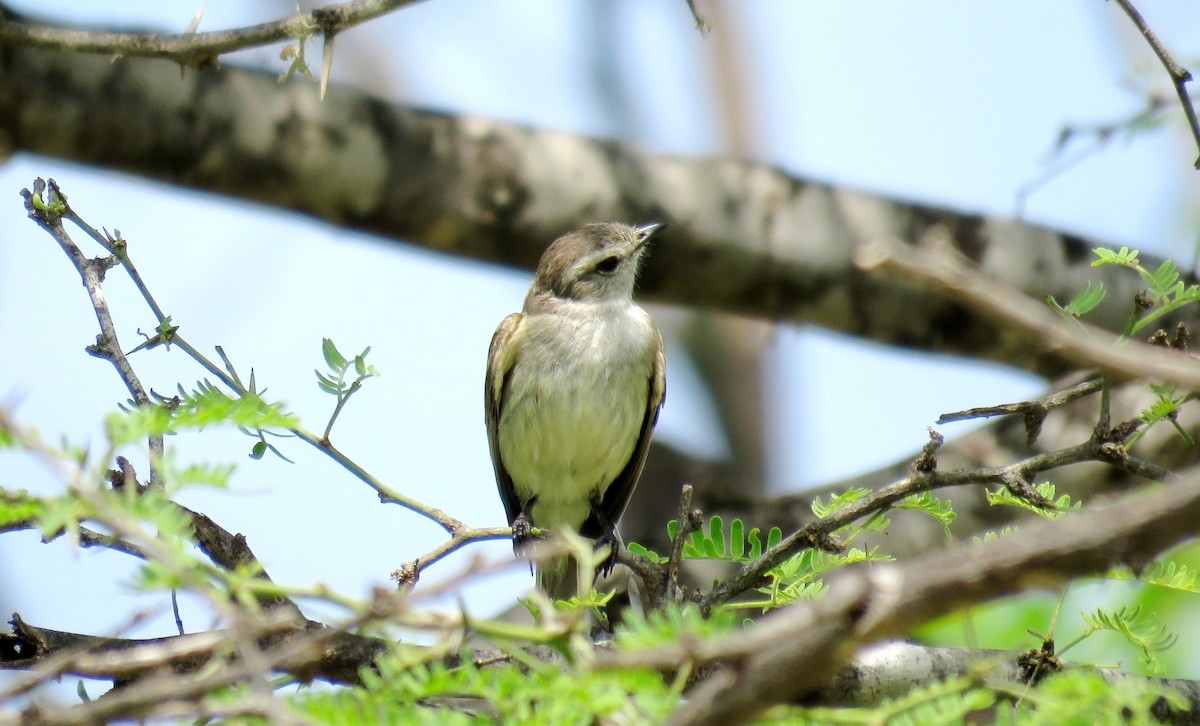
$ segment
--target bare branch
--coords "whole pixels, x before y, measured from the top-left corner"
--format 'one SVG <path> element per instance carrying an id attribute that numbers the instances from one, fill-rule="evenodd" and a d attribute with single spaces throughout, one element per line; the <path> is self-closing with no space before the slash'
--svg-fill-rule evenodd
<path id="1" fill-rule="evenodd" d="M 1130 0 L 1116 0 L 1145 38 L 1160 61 L 1167 71 L 1178 96 L 1197 147 L 1200 148 L 1200 124 L 1185 84 L 1192 79 L 1190 72 L 1175 62 L 1134 6 Z M 1200 155 L 1193 166 L 1200 170 Z"/>
<path id="2" fill-rule="evenodd" d="M 1100 390 L 1102 383 L 1099 378 L 1092 378 L 1064 390 L 1052 392 L 1036 399 L 1029 401 L 968 409 L 963 411 L 942 414 L 935 422 L 940 425 L 952 422 L 1006 415 L 1022 414 L 1027 433 L 1027 442 L 1030 446 L 1036 442 L 1046 417 L 1051 411 Z"/>
<path id="3" fill-rule="evenodd" d="M 59 244 L 77 270 L 87 291 L 101 331 L 95 344 L 86 348 L 91 355 L 110 361 L 137 405 L 150 405 L 151 401 L 119 343 L 115 325 L 101 285 L 105 272 L 117 263 L 115 257 L 87 259 L 70 238 L 62 224 L 62 218 L 69 210 L 66 198 L 51 179 L 47 200 L 43 201 L 40 196 L 46 191 L 46 184 L 35 184 L 33 192 L 21 190 L 29 216 L 51 235 Z M 155 434 L 149 437 L 151 485 L 158 488 L 164 487 L 160 469 L 164 449 L 163 435 Z"/>
<path id="4" fill-rule="evenodd" d="M 512 537 L 511 527 L 497 527 L 495 528 L 469 528 L 454 532 L 451 537 L 423 555 L 403 564 L 391 574 L 398 587 L 410 587 L 416 584 L 422 571 L 452 553 L 471 543 Z"/>
<path id="5" fill-rule="evenodd" d="M 19 45 L 79 53 L 98 53 L 121 57 L 139 57 L 162 58 L 190 67 L 210 67 L 221 54 L 293 39 L 305 39 L 314 34 L 322 34 L 328 39 L 342 30 L 365 22 L 396 9 L 416 3 L 420 0 L 357 0 L 315 9 L 306 15 L 299 14 L 291 18 L 233 30 L 171 34 L 151 32 L 117 32 L 84 30 L 49 24 L 39 24 L 0 13 L 0 44 Z"/>

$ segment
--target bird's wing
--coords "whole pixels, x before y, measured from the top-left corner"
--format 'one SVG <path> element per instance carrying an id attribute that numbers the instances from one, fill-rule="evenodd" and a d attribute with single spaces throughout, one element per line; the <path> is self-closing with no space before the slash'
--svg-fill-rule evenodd
<path id="1" fill-rule="evenodd" d="M 485 419 L 490 452 L 499 492 L 506 511 L 509 524 L 521 513 L 521 507 L 510 475 L 501 458 L 498 437 L 498 429 L 505 395 L 515 357 L 514 337 L 525 319 L 524 313 L 514 313 L 507 316 L 499 325 L 492 338 L 489 348 L 485 387 Z"/>
<path id="2" fill-rule="evenodd" d="M 652 436 L 666 394 L 664 345 L 661 334 L 655 329 L 657 347 L 647 382 L 648 390 L 647 405 L 638 440 L 629 461 L 605 491 L 598 512 L 591 514 L 582 527 L 582 534 L 589 537 L 596 538 L 611 534 L 606 525 L 615 525 L 627 506 L 642 471 L 649 449 Z"/>

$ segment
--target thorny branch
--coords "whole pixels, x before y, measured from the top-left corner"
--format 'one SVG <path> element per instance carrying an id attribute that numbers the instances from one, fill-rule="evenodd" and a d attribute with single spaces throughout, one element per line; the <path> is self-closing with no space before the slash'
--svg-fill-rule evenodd
<path id="1" fill-rule="evenodd" d="M 72 52 L 97 53 L 120 57 L 154 57 L 167 59 L 188 67 L 207 67 L 215 64 L 218 57 L 226 53 L 293 39 L 305 39 L 315 33 L 323 34 L 327 40 L 339 32 L 420 0 L 355 0 L 320 8 L 286 19 L 232 30 L 180 33 L 90 31 L 56 25 L 35 23 L 0 13 L 0 44 L 16 44 Z"/>
<path id="2" fill-rule="evenodd" d="M 102 289 L 102 281 L 107 270 L 118 263 L 115 257 L 88 259 L 68 236 L 62 224 L 62 209 L 66 207 L 66 201 L 52 181 L 47 202 L 41 200 L 47 186 L 39 179 L 34 185 L 34 191 L 21 190 L 29 216 L 51 235 L 59 244 L 77 270 L 87 291 L 101 330 L 94 345 L 88 346 L 87 351 L 94 356 L 110 361 L 138 407 L 148 405 L 152 402 L 119 344 L 116 329 Z M 156 434 L 149 437 L 151 485 L 160 489 L 163 485 L 160 468 L 164 450 L 163 435 Z"/>
<path id="3" fill-rule="evenodd" d="M 1027 434 L 1027 443 L 1032 446 L 1037 440 L 1046 417 L 1053 410 L 1080 398 L 1093 394 L 1101 389 L 1102 381 L 1098 378 L 1092 378 L 1061 391 L 1057 391 L 1030 401 L 986 407 L 978 407 L 956 412 L 942 414 L 935 422 L 940 425 L 953 422 L 997 416 L 1019 414 L 1023 416 Z"/>
<path id="4" fill-rule="evenodd" d="M 103 274 L 97 274 L 90 278 L 86 274 L 99 262 L 86 260 L 66 233 L 61 222 L 65 218 L 77 224 L 109 253 L 109 257 L 102 259 L 105 270 L 120 264 L 134 281 L 156 318 L 160 331 L 152 341 L 160 340 L 178 346 L 210 373 L 240 396 L 252 393 L 231 370 L 223 370 L 180 336 L 151 294 L 130 258 L 125 240 L 116 240 L 90 226 L 70 208 L 66 197 L 52 178 L 48 183 L 38 178 L 34 184 L 34 191 L 21 190 L 31 217 L 55 236 L 84 276 L 103 332 L 97 341 L 111 341 L 103 349 L 104 357 L 114 361 L 131 391 L 141 391 L 133 397 L 138 405 L 147 405 L 151 403 L 116 340 L 115 328 L 101 289 Z M 289 432 L 329 456 L 377 492 L 382 502 L 398 504 L 435 522 L 451 535 L 467 531 L 469 526 L 440 509 L 427 505 L 392 488 L 367 471 L 342 452 L 328 439 L 317 435 L 301 427 L 294 427 Z M 157 436 L 157 457 L 153 456 L 155 449 L 152 439 L 152 464 L 162 457 L 162 436 Z M 48 191 L 47 201 L 41 198 Z"/>

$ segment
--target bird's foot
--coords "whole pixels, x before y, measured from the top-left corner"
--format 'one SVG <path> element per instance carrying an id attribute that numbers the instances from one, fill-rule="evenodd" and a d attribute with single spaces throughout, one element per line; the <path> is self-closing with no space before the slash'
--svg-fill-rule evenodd
<path id="1" fill-rule="evenodd" d="M 519 554 L 522 549 L 536 539 L 533 533 L 533 524 L 530 518 L 523 512 L 512 521 L 512 539 L 515 552 Z"/>
<path id="2" fill-rule="evenodd" d="M 621 545 L 620 539 L 615 532 L 611 531 L 597 540 L 595 546 L 595 550 L 598 551 L 605 547 L 609 547 L 609 552 L 599 563 L 596 569 L 598 574 L 602 577 L 606 577 L 611 574 L 615 566 Z"/>
<path id="3" fill-rule="evenodd" d="M 614 569 L 621 544 L 621 540 L 616 530 L 615 524 L 605 513 L 599 495 L 593 495 L 590 502 L 592 516 L 604 533 L 596 540 L 595 547 L 596 552 L 607 546 L 610 550 L 608 554 L 597 566 L 596 571 L 602 577 L 607 577 Z"/>

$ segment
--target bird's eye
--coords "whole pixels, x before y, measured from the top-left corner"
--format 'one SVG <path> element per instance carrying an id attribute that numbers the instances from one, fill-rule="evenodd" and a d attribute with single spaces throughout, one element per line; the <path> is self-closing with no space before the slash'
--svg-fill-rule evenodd
<path id="1" fill-rule="evenodd" d="M 610 274 L 616 271 L 621 260 L 615 256 L 611 256 L 605 258 L 598 263 L 596 267 L 597 271 L 603 274 Z"/>

